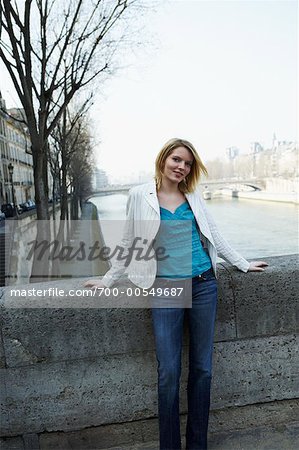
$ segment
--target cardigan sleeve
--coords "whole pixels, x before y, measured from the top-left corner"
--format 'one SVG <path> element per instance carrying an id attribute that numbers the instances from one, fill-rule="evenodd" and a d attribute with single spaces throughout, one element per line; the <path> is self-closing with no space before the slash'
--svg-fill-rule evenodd
<path id="1" fill-rule="evenodd" d="M 106 287 L 110 287 L 119 280 L 121 276 L 125 273 L 126 269 L 125 262 L 125 257 L 128 251 L 131 246 L 134 239 L 134 201 L 134 191 L 130 190 L 127 202 L 126 209 L 126 219 L 122 239 L 119 246 L 124 249 L 124 252 L 121 259 L 116 259 L 113 263 L 111 267 L 106 273 L 101 280 Z"/>
<path id="2" fill-rule="evenodd" d="M 214 220 L 204 202 L 201 197 L 201 194 L 199 194 L 199 198 L 203 209 L 215 244 L 216 250 L 218 255 L 226 261 L 235 266 L 240 270 L 244 272 L 248 271 L 250 264 L 245 258 L 231 247 L 231 246 L 222 235 L 219 230 Z"/>

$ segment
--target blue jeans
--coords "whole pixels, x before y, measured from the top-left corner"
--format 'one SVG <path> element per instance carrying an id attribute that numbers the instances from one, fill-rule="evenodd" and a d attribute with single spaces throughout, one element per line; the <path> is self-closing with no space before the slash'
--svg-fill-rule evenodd
<path id="1" fill-rule="evenodd" d="M 217 283 L 212 270 L 208 270 L 206 280 L 192 279 L 192 308 L 152 308 L 152 315 L 158 365 L 158 404 L 159 420 L 160 450 L 181 450 L 181 444 L 179 410 L 179 396 L 181 365 L 181 358 L 184 315 L 187 314 L 189 329 L 189 371 L 187 391 L 188 405 L 188 415 L 186 433 L 186 450 L 207 449 L 207 436 L 210 401 L 210 391 L 212 371 L 212 362 L 214 327 L 217 302 Z"/>

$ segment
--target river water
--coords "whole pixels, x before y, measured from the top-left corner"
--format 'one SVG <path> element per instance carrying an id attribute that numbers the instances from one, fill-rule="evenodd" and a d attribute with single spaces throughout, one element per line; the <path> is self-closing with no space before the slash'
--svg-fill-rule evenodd
<path id="1" fill-rule="evenodd" d="M 298 252 L 298 205 L 287 203 L 272 202 L 222 197 L 205 202 L 223 236 L 227 239 L 230 244 L 246 258 L 260 258 L 268 256 L 293 254 Z M 123 221 L 125 218 L 127 195 L 121 194 L 110 194 L 112 195 L 94 197 L 90 200 L 97 206 L 99 214 L 100 220 L 119 220 Z M 105 232 L 103 232 L 105 239 Z"/>

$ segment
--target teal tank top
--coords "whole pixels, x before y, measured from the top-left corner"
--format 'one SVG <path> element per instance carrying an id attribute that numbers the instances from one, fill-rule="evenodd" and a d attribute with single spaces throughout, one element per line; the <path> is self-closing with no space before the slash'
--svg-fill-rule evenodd
<path id="1" fill-rule="evenodd" d="M 154 248 L 162 247 L 165 251 L 165 259 L 161 260 L 157 259 L 157 277 L 168 278 L 176 278 L 185 279 L 194 277 L 201 274 L 211 268 L 211 261 L 209 256 L 203 248 L 200 238 L 200 232 L 196 220 L 188 202 L 186 201 L 179 206 L 173 213 L 165 208 L 160 207 L 161 224 L 155 240 Z"/>

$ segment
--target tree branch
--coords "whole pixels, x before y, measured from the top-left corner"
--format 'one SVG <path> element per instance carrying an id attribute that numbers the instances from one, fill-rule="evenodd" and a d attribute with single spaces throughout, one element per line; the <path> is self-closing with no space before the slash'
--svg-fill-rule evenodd
<path id="1" fill-rule="evenodd" d="M 57 75 L 58 72 L 60 68 L 61 64 L 73 32 L 75 25 L 77 21 L 82 4 L 82 0 L 78 0 L 77 7 L 74 15 L 72 20 L 70 28 L 66 35 L 60 54 L 60 55 L 56 64 L 56 68 L 55 68 L 51 84 L 49 90 L 50 97 L 52 95 L 54 88 Z"/>

